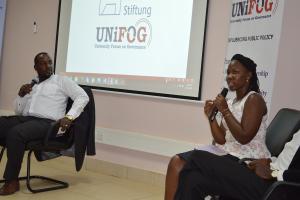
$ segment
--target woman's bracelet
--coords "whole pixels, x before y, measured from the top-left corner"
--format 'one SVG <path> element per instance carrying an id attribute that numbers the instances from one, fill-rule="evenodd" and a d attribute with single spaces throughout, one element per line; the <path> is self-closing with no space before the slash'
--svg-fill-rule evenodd
<path id="1" fill-rule="evenodd" d="M 229 108 L 225 108 L 227 109 L 223 110 L 222 114 L 224 118 L 226 118 L 230 116 L 231 116 L 231 112 L 230 112 Z"/>

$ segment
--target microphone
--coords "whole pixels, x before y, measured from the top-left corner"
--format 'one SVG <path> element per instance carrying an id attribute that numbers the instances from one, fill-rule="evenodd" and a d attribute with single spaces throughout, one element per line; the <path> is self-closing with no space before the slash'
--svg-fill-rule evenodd
<path id="1" fill-rule="evenodd" d="M 209 117 L 209 120 L 212 121 L 214 120 L 218 112 L 218 108 L 215 106 L 212 111 Z M 228 93 L 228 89 L 227 88 L 223 88 L 220 94 L 221 95 L 224 97 L 226 97 L 227 93 Z"/>
<path id="2" fill-rule="evenodd" d="M 37 85 L 38 81 L 37 78 L 35 78 L 33 79 L 32 80 L 30 84 L 32 88 L 36 83 Z"/>

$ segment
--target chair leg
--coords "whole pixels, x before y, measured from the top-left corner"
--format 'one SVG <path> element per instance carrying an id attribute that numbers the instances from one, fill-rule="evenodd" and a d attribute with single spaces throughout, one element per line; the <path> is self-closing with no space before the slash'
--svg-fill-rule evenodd
<path id="1" fill-rule="evenodd" d="M 45 192 L 48 191 L 60 189 L 66 188 L 70 185 L 68 183 L 54 179 L 42 176 L 31 176 L 30 173 L 31 156 L 33 151 L 31 149 L 28 153 L 27 162 L 27 176 L 25 177 L 21 177 L 22 179 L 26 179 L 26 184 L 29 191 L 33 193 Z M 30 182 L 32 179 L 36 179 L 45 180 L 50 182 L 56 184 L 56 186 L 52 186 L 44 188 L 37 189 L 33 189 L 30 184 Z"/>
<path id="2" fill-rule="evenodd" d="M 61 189 L 66 188 L 70 185 L 66 182 L 65 182 L 50 178 L 42 176 L 30 175 L 31 167 L 31 156 L 33 151 L 31 149 L 28 153 L 27 160 L 27 175 L 22 177 L 19 177 L 18 180 L 23 181 L 21 180 L 26 180 L 26 185 L 29 191 L 33 193 L 37 193 L 49 191 Z M 32 179 L 36 179 L 49 181 L 50 182 L 56 185 L 37 189 L 33 189 L 31 185 L 30 186 L 30 182 Z M 0 180 L 0 184 L 1 183 L 5 182 L 5 180 Z M 4 149 L 2 149 L 1 154 L 4 152 Z"/>

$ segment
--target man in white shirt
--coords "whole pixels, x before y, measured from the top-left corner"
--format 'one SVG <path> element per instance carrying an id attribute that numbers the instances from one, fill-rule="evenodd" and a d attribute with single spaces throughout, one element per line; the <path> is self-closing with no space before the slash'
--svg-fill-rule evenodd
<path id="1" fill-rule="evenodd" d="M 248 165 L 239 163 L 235 161 L 222 156 L 217 156 L 204 151 L 195 151 L 195 155 L 188 161 L 180 175 L 179 182 L 179 186 L 176 195 L 175 200 L 198 200 L 203 199 L 208 195 L 220 195 L 224 199 L 258 200 L 261 199 L 269 187 L 276 181 L 288 181 L 300 183 L 300 130 L 294 134 L 292 141 L 286 143 L 284 148 L 278 157 L 273 157 L 270 159 L 260 159 L 250 162 Z M 296 197 L 290 195 L 287 199 L 298 199 L 299 196 Z"/>
<path id="2" fill-rule="evenodd" d="M 83 110 L 89 100 L 87 95 L 84 90 L 71 80 L 65 77 L 52 74 L 52 59 L 47 53 L 41 52 L 34 57 L 34 69 L 36 70 L 38 77 L 29 84 L 24 84 L 20 89 L 17 97 L 14 103 L 16 116 L 0 117 L 0 139 L 5 141 L 7 152 L 7 162 L 4 174 L 5 183 L 0 190 L 0 195 L 7 195 L 12 194 L 19 190 L 19 185 L 18 178 L 23 158 L 26 143 L 33 140 L 45 138 L 44 137 L 53 121 L 60 121 L 61 130 L 64 131 L 69 128 L 73 120 L 77 118 Z M 66 115 L 66 109 L 68 98 L 72 98 L 73 102 L 72 106 Z"/>

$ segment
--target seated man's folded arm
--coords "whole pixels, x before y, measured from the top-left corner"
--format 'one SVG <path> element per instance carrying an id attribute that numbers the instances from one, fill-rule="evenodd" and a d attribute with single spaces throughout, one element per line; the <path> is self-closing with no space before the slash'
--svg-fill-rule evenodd
<path id="1" fill-rule="evenodd" d="M 73 101 L 72 107 L 71 108 L 68 112 L 67 115 L 73 117 L 71 118 L 76 119 L 81 113 L 88 102 L 89 100 L 89 98 L 85 91 L 73 81 L 67 78 L 64 78 L 63 81 L 62 87 L 65 92 Z"/>

